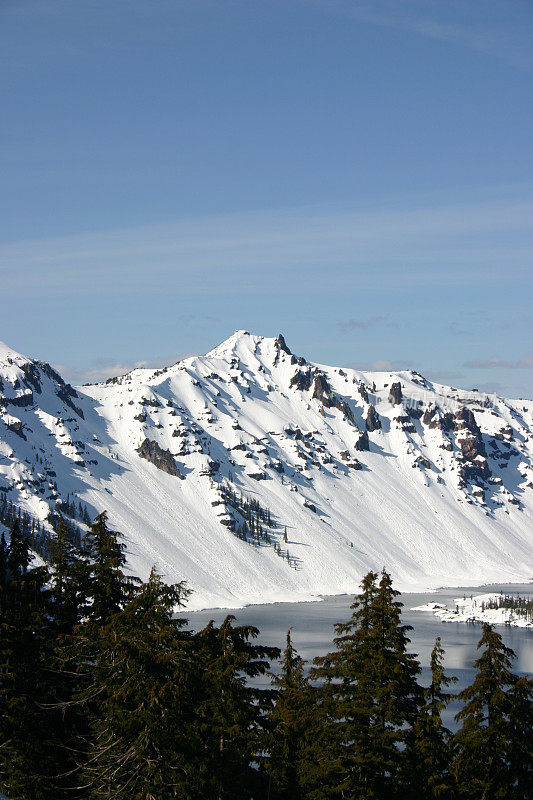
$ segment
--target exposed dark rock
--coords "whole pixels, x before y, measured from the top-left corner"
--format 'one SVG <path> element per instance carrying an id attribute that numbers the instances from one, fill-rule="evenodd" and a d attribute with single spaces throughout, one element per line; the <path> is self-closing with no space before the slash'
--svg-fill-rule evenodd
<path id="1" fill-rule="evenodd" d="M 354 459 L 346 465 L 348 466 L 348 467 L 355 470 L 360 470 L 364 469 L 362 464 L 359 460 L 355 459 Z"/>
<path id="2" fill-rule="evenodd" d="M 423 413 L 422 409 L 419 407 L 409 406 L 406 410 L 407 415 L 412 419 L 419 419 L 422 417 Z"/>
<path id="3" fill-rule="evenodd" d="M 364 431 L 359 437 L 359 438 L 355 444 L 355 451 L 369 451 L 370 447 L 369 446 L 369 441 L 368 432 Z"/>
<path id="4" fill-rule="evenodd" d="M 316 514 L 317 512 L 316 506 L 312 503 L 306 500 L 305 500 L 303 506 Z"/>
<path id="5" fill-rule="evenodd" d="M 147 419 L 147 413 L 144 409 L 142 412 L 137 415 L 135 415 L 133 419 L 139 422 L 144 423 Z M 177 431 L 174 431 L 173 436 L 175 435 L 179 435 Z"/>
<path id="6" fill-rule="evenodd" d="M 257 481 L 267 480 L 267 476 L 266 473 L 262 472 L 258 472 L 256 473 L 247 473 L 247 476 Z"/>
<path id="7" fill-rule="evenodd" d="M 40 377 L 38 367 L 32 363 L 24 363 L 20 367 L 24 375 L 24 382 L 31 387 L 34 392 L 40 394 L 42 390 Z"/>
<path id="8" fill-rule="evenodd" d="M 295 374 L 291 379 L 289 384 L 291 388 L 294 387 L 302 391 L 306 391 L 310 389 L 312 382 L 312 374 L 310 370 L 305 371 L 298 370 Z"/>
<path id="9" fill-rule="evenodd" d="M 431 469 L 431 463 L 428 459 L 421 455 L 419 456 L 418 456 L 415 462 L 419 467 L 422 467 L 426 469 Z"/>
<path id="10" fill-rule="evenodd" d="M 369 402 L 369 398 L 367 390 L 365 386 L 361 381 L 358 386 L 358 389 L 359 393 L 364 401 L 368 403 Z"/>
<path id="11" fill-rule="evenodd" d="M 6 406 L 10 405 L 17 407 L 25 407 L 33 405 L 34 399 L 33 393 L 30 389 L 30 391 L 12 398 L 0 398 L 0 403 Z"/>
<path id="12" fill-rule="evenodd" d="M 375 408 L 371 405 L 368 410 L 366 421 L 366 427 L 368 432 L 373 432 L 373 431 L 381 429 L 382 426 L 380 418 Z"/>
<path id="13" fill-rule="evenodd" d="M 300 356 L 299 358 L 298 356 L 297 362 L 298 366 L 303 366 L 307 364 L 306 359 Z"/>
<path id="14" fill-rule="evenodd" d="M 345 377 L 346 375 L 347 374 L 343 371 L 345 370 L 339 369 L 339 376 Z"/>
<path id="15" fill-rule="evenodd" d="M 480 430 L 476 422 L 475 417 L 472 411 L 464 406 L 463 406 L 455 413 L 455 422 L 454 426 L 456 431 L 465 429 L 471 432 L 476 436 L 480 436 Z"/>
<path id="16" fill-rule="evenodd" d="M 403 395 L 402 394 L 402 390 L 400 382 L 396 382 L 391 385 L 389 392 L 389 402 L 393 405 L 397 405 L 401 403 Z"/>
<path id="17" fill-rule="evenodd" d="M 453 415 L 449 412 L 442 414 L 440 410 L 434 406 L 427 408 L 422 417 L 423 424 L 428 426 L 431 429 L 439 429 L 443 431 L 451 431 L 454 426 L 454 420 Z"/>
<path id="18" fill-rule="evenodd" d="M 7 423 L 7 429 L 11 431 L 21 438 L 26 440 L 26 436 L 23 432 L 23 428 L 22 424 L 20 420 L 18 420 Z"/>
<path id="19" fill-rule="evenodd" d="M 340 399 L 332 390 L 324 374 L 316 370 L 314 377 L 314 387 L 312 397 L 320 401 L 325 408 L 335 408 L 342 412 L 347 419 L 354 425 L 356 424 L 353 414 L 347 402 Z"/>
<path id="20" fill-rule="evenodd" d="M 280 333 L 275 341 L 275 343 L 278 347 L 278 348 L 284 352 L 288 355 L 292 355 L 292 354 L 285 341 L 283 334 Z"/>
<path id="21" fill-rule="evenodd" d="M 161 408 L 161 403 L 155 398 L 150 397 L 148 398 L 143 398 L 138 402 L 142 406 L 148 406 L 157 408 Z"/>
<path id="22" fill-rule="evenodd" d="M 171 475 L 181 478 L 183 477 L 179 471 L 173 458 L 169 450 L 165 450 L 159 446 L 157 442 L 145 438 L 137 451 L 141 457 L 147 460 L 159 469 Z"/>

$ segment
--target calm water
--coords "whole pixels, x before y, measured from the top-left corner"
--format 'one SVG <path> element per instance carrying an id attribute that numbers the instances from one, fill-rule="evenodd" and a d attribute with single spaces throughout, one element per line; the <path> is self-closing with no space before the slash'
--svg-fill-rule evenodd
<path id="1" fill-rule="evenodd" d="M 337 622 L 346 621 L 351 615 L 350 606 L 354 596 L 341 595 L 310 603 L 287 603 L 249 606 L 243 609 L 230 612 L 220 609 L 188 613 L 191 627 L 198 631 L 212 619 L 219 624 L 229 612 L 235 614 L 237 624 L 249 624 L 260 628 L 260 642 L 284 648 L 287 629 L 292 628 L 292 640 L 300 655 L 309 662 L 332 649 L 333 625 Z M 481 635 L 481 626 L 462 623 L 443 623 L 430 612 L 412 612 L 409 608 L 431 602 L 442 602 L 453 608 L 454 598 L 495 591 L 533 596 L 533 584 L 500 584 L 491 586 L 444 589 L 432 593 L 404 594 L 400 598 L 404 605 L 402 618 L 404 623 L 412 626 L 410 651 L 417 654 L 422 667 L 421 683 L 428 685 L 430 654 L 438 635 L 446 652 L 446 669 L 458 678 L 454 690 L 459 691 L 470 683 L 474 677 L 473 663 L 476 657 L 476 646 Z M 512 671 L 519 673 L 533 673 L 533 631 L 505 626 L 496 626 L 505 644 L 513 649 L 517 655 Z M 452 718 L 457 709 L 452 703 L 446 715 L 447 725 L 454 727 Z"/>

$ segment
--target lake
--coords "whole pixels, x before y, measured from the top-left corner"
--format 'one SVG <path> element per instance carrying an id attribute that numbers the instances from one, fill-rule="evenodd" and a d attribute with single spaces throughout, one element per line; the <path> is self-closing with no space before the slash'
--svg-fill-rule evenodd
<path id="1" fill-rule="evenodd" d="M 187 613 L 192 628 L 199 630 L 212 620 L 218 625 L 229 612 L 235 615 L 237 624 L 249 624 L 260 628 L 260 642 L 284 648 L 287 629 L 292 628 L 292 640 L 300 655 L 309 662 L 332 649 L 333 624 L 349 619 L 353 595 L 326 597 L 320 601 L 305 603 L 287 603 L 248 606 L 239 610 L 217 609 Z M 422 667 L 420 682 L 426 685 L 430 682 L 430 656 L 436 637 L 440 636 L 446 655 L 445 663 L 447 671 L 459 678 L 453 690 L 458 691 L 471 683 L 474 675 L 473 663 L 477 656 L 476 647 L 481 635 L 481 624 L 443 623 L 429 611 L 421 612 L 410 611 L 410 607 L 432 602 L 444 603 L 453 608 L 455 598 L 492 591 L 533 597 L 533 584 L 502 584 L 479 587 L 444 588 L 430 593 L 404 594 L 399 598 L 404 605 L 402 616 L 403 623 L 412 626 L 410 651 L 417 654 Z M 533 630 L 500 625 L 496 627 L 506 645 L 518 654 L 512 670 L 517 673 L 533 673 Z M 451 704 L 445 715 L 446 725 L 454 728 L 453 717 L 457 710 L 456 704 Z"/>

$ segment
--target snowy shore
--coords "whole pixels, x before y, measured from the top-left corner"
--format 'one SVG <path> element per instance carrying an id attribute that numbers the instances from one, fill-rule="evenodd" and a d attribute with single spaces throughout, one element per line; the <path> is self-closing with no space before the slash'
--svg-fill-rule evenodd
<path id="1" fill-rule="evenodd" d="M 450 609 L 445 604 L 433 602 L 411 608 L 412 611 L 432 611 L 442 622 L 485 623 L 496 625 L 504 624 L 522 628 L 533 629 L 533 621 L 518 613 L 516 609 L 503 607 L 495 608 L 487 608 L 487 605 L 498 603 L 501 597 L 500 593 L 487 593 L 468 598 L 458 598 L 454 600 L 455 608 Z"/>

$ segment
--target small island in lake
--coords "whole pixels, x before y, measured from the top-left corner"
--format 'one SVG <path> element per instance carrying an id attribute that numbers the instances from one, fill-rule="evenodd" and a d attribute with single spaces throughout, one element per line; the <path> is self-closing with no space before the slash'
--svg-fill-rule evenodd
<path id="1" fill-rule="evenodd" d="M 455 608 L 448 608 L 445 604 L 433 602 L 411 608 L 412 611 L 431 611 L 444 622 L 485 623 L 492 624 L 502 624 L 525 628 L 533 628 L 533 598 L 529 596 L 525 597 L 500 593 L 489 593 L 473 596 L 454 599 Z"/>

